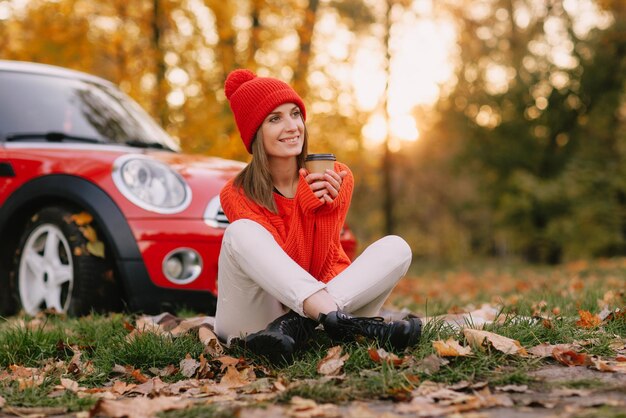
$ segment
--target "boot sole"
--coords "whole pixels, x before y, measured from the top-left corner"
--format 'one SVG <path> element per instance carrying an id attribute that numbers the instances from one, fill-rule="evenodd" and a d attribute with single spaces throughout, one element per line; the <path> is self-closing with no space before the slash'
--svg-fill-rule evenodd
<path id="1" fill-rule="evenodd" d="M 295 343 L 292 338 L 281 333 L 275 332 L 262 331 L 260 333 L 249 335 L 244 341 L 246 348 L 256 354 L 267 358 L 270 362 L 275 364 L 283 362 L 289 363 L 292 361 L 295 348 Z"/>

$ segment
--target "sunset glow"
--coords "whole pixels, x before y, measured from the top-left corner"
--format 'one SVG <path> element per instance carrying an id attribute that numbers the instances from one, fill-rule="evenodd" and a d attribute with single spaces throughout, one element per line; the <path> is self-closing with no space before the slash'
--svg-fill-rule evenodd
<path id="1" fill-rule="evenodd" d="M 436 20 L 431 16 L 418 15 L 414 13 L 404 13 L 394 28 L 392 42 L 389 94 L 387 106 L 389 117 L 387 122 L 382 106 L 386 75 L 380 63 L 380 57 L 385 55 L 381 47 L 373 49 L 374 39 L 365 39 L 362 43 L 353 66 L 353 82 L 360 110 L 373 112 L 362 132 L 369 145 L 376 146 L 384 141 L 390 131 L 390 146 L 394 149 L 399 149 L 401 141 L 416 141 L 419 137 L 419 128 L 413 115 L 415 107 L 421 105 L 431 105 L 438 99 L 440 92 L 440 84 L 452 77 L 453 69 L 450 57 L 456 34 L 450 21 Z"/>

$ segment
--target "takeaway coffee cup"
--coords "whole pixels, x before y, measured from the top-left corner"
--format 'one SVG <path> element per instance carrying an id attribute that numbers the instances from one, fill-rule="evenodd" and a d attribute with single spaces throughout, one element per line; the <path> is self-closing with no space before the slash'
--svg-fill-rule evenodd
<path id="1" fill-rule="evenodd" d="M 334 154 L 328 153 L 321 153 L 319 154 L 308 154 L 305 161 L 305 165 L 307 170 L 311 173 L 325 173 L 326 169 L 334 170 L 334 165 L 336 158 Z"/>

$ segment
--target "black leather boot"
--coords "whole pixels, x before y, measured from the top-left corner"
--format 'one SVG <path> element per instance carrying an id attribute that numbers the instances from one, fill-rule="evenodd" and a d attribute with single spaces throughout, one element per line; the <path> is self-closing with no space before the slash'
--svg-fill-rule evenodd
<path id="1" fill-rule="evenodd" d="M 243 340 L 244 346 L 256 354 L 261 355 L 267 358 L 273 363 L 278 363 L 282 361 L 291 362 L 294 352 L 300 348 L 313 337 L 317 322 L 311 319 L 301 316 L 293 311 L 289 312 L 273 321 L 263 330 L 249 335 Z"/>
<path id="2" fill-rule="evenodd" d="M 385 322 L 382 317 L 354 317 L 339 310 L 328 313 L 327 315 L 321 314 L 319 320 L 327 334 L 334 340 L 339 341 L 346 341 L 353 340 L 357 336 L 363 336 L 377 341 L 382 345 L 387 345 L 396 350 L 401 350 L 407 347 L 416 345 L 420 339 L 421 333 L 422 323 L 420 319 L 414 315 L 410 315 L 401 320 L 389 322 Z"/>

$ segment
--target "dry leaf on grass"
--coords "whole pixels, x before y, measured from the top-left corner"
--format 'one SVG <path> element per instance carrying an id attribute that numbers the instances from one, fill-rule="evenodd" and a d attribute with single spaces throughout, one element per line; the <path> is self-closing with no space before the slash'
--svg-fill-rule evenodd
<path id="1" fill-rule="evenodd" d="M 424 388 L 418 388 L 414 393 L 422 393 L 413 398 L 410 403 L 401 405 L 396 408 L 397 411 L 403 413 L 411 413 L 415 416 L 422 417 L 445 416 L 484 408 L 499 407 L 509 407 L 513 406 L 513 402 L 507 395 L 501 394 L 495 395 L 491 393 L 488 387 L 471 394 L 457 392 L 430 382 L 424 382 Z"/>
<path id="2" fill-rule="evenodd" d="M 369 356 L 374 362 L 379 363 L 383 363 L 392 364 L 396 366 L 402 365 L 406 359 L 399 357 L 393 353 L 388 352 L 382 348 L 376 349 L 371 347 L 368 351 Z"/>
<path id="3" fill-rule="evenodd" d="M 91 416 L 102 415 L 110 417 L 147 418 L 153 417 L 160 412 L 186 408 L 191 405 L 191 401 L 180 397 L 167 397 L 145 398 L 133 398 L 118 400 L 110 400 L 102 399 L 98 401 L 90 411 Z"/>
<path id="4" fill-rule="evenodd" d="M 9 366 L 12 372 L 11 380 L 18 382 L 18 389 L 22 391 L 28 388 L 39 387 L 44 383 L 45 379 L 45 375 L 39 369 L 35 368 L 27 368 L 22 366 L 13 365 Z"/>
<path id="5" fill-rule="evenodd" d="M 549 357 L 553 357 L 553 350 L 558 348 L 560 350 L 575 350 L 581 347 L 579 345 L 571 344 L 556 344 L 542 343 L 529 349 L 528 348 L 528 353 L 536 357 L 542 358 Z"/>
<path id="6" fill-rule="evenodd" d="M 449 364 L 449 361 L 434 354 L 431 354 L 418 362 L 417 369 L 420 372 L 430 375 L 438 372 L 441 366 Z"/>
<path id="7" fill-rule="evenodd" d="M 200 328 L 202 326 L 209 327 L 213 327 L 214 321 L 213 317 L 200 316 L 202 317 L 196 317 L 190 318 L 180 321 L 177 326 L 171 329 L 170 332 L 173 336 L 179 336 L 184 334 L 191 330 Z"/>
<path id="8" fill-rule="evenodd" d="M 291 400 L 291 405 L 288 411 L 288 415 L 295 418 L 311 418 L 315 417 L 326 418 L 340 417 L 341 415 L 339 408 L 333 404 L 318 404 L 313 400 L 302 398 L 298 396 L 294 396 Z"/>
<path id="9" fill-rule="evenodd" d="M 463 331 L 465 337 L 470 344 L 480 347 L 483 347 L 486 341 L 487 341 L 497 350 L 507 354 L 515 354 L 524 357 L 528 356 L 527 352 L 518 341 L 493 333 L 487 331 L 465 328 Z"/>
<path id="10" fill-rule="evenodd" d="M 231 365 L 227 367 L 226 372 L 220 381 L 219 385 L 226 388 L 236 388 L 240 387 L 245 386 L 256 380 L 256 376 L 252 367 L 247 368 L 240 371 L 237 370 L 236 367 Z"/>
<path id="11" fill-rule="evenodd" d="M 86 388 L 80 388 L 78 382 L 77 382 L 71 379 L 65 378 L 60 378 L 60 384 L 61 388 L 68 390 L 72 392 L 77 393 L 80 389 L 84 390 Z"/>
<path id="12" fill-rule="evenodd" d="M 573 350 L 557 347 L 553 349 L 552 356 L 559 362 L 565 365 L 570 366 L 582 366 L 591 364 L 589 356 L 583 353 L 579 353 Z"/>
<path id="13" fill-rule="evenodd" d="M 131 377 L 140 383 L 144 383 L 150 379 L 141 373 L 141 369 L 135 369 L 132 365 L 123 366 L 116 364 L 112 367 L 112 372 L 121 374 L 126 376 Z"/>
<path id="14" fill-rule="evenodd" d="M 596 358 L 592 358 L 591 363 L 597 370 L 607 372 L 626 373 L 626 362 L 616 361 L 603 360 Z"/>
<path id="15" fill-rule="evenodd" d="M 349 353 L 341 356 L 342 350 L 342 346 L 334 346 L 329 349 L 326 356 L 321 360 L 317 366 L 317 372 L 323 375 L 328 376 L 334 376 L 339 375 L 343 366 L 345 362 L 349 357 Z"/>
<path id="16" fill-rule="evenodd" d="M 446 341 L 438 340 L 432 342 L 433 347 L 436 351 L 439 356 L 444 357 L 467 356 L 472 354 L 471 348 L 470 346 L 464 347 L 459 344 L 459 342 L 451 338 Z"/>
<path id="17" fill-rule="evenodd" d="M 6 401 L 1 395 L 0 397 L 0 408 L 3 408 L 6 403 Z"/>
<path id="18" fill-rule="evenodd" d="M 205 352 L 213 357 L 222 355 L 224 350 L 222 346 L 214 332 L 210 328 L 206 326 L 201 326 L 198 330 L 198 335 L 201 342 L 205 347 Z"/>
<path id="19" fill-rule="evenodd" d="M 140 394 L 145 396 L 152 395 L 158 395 L 167 385 L 158 377 L 154 377 L 146 382 L 136 386 L 128 391 L 128 393 L 133 393 Z"/>
<path id="20" fill-rule="evenodd" d="M 600 325 L 602 321 L 598 315 L 593 315 L 588 311 L 582 310 L 578 311 L 580 318 L 576 323 L 577 326 L 585 329 L 594 328 Z"/>
<path id="21" fill-rule="evenodd" d="M 223 371 L 229 366 L 235 366 L 239 364 L 240 360 L 240 359 L 229 356 L 221 356 L 215 359 L 221 363 L 221 371 Z"/>
<path id="22" fill-rule="evenodd" d="M 128 392 L 137 386 L 137 385 L 133 383 L 129 384 L 123 381 L 119 380 L 115 380 L 112 385 L 111 390 L 112 392 L 117 394 L 122 395 Z"/>
<path id="23" fill-rule="evenodd" d="M 192 377 L 200 366 L 200 362 L 192 358 L 190 354 L 186 354 L 185 359 L 181 360 L 179 365 L 180 369 L 180 373 L 184 376 L 188 378 Z"/>

